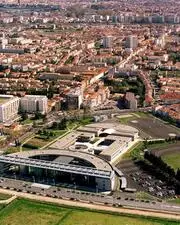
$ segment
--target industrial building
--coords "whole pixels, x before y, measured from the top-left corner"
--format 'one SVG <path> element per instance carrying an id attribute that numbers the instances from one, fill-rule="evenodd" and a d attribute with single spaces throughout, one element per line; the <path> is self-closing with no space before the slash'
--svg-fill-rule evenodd
<path id="1" fill-rule="evenodd" d="M 19 98 L 17 97 L 15 97 L 11 95 L 0 95 L 0 122 L 6 122 L 12 119 L 16 116 L 17 116 L 19 108 Z"/>

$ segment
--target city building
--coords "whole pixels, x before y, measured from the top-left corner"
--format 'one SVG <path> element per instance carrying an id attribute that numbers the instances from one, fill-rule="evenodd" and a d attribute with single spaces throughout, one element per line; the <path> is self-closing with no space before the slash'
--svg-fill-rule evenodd
<path id="1" fill-rule="evenodd" d="M 17 116 L 19 108 L 19 98 L 17 97 L 15 97 L 11 95 L 0 95 L 0 122 L 6 122 L 12 119 L 16 116 Z"/>
<path id="2" fill-rule="evenodd" d="M 137 36 L 131 35 L 127 37 L 126 40 L 125 44 L 126 48 L 129 48 L 133 49 L 137 48 L 138 44 L 138 40 Z"/>
<path id="3" fill-rule="evenodd" d="M 23 97 L 20 100 L 20 111 L 23 112 L 32 113 L 39 112 L 43 114 L 47 113 L 48 105 L 48 100 L 46 96 L 31 95 L 27 95 Z"/>
<path id="4" fill-rule="evenodd" d="M 12 165 L 16 165 L 16 167 L 22 179 L 24 178 L 24 175 L 28 177 L 33 173 L 36 180 L 40 180 L 47 179 L 49 180 L 53 178 L 56 184 L 60 183 L 60 185 L 63 181 L 72 185 L 73 184 L 87 190 L 87 187 L 95 191 L 111 191 L 115 189 L 116 185 L 116 176 L 112 166 L 107 162 L 100 158 L 84 152 L 76 152 L 65 150 L 48 149 L 41 151 L 26 151 L 8 155 L 4 156 L 0 156 L 0 167 L 1 171 L 13 173 L 15 172 L 10 169 Z"/>
<path id="5" fill-rule="evenodd" d="M 129 92 L 128 91 L 125 95 L 125 107 L 129 109 L 137 109 L 137 100 L 134 94 L 135 93 Z"/>
<path id="6" fill-rule="evenodd" d="M 66 95 L 66 99 L 67 109 L 80 109 L 81 106 L 83 102 L 83 98 L 81 88 L 74 88 L 76 89 L 71 89 Z"/>
<path id="7" fill-rule="evenodd" d="M 112 48 L 113 44 L 113 37 L 111 36 L 107 36 L 103 37 L 103 47 L 106 48 Z"/>

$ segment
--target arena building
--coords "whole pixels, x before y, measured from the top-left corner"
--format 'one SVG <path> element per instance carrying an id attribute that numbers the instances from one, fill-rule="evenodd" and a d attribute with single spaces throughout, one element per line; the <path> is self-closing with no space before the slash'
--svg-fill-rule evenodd
<path id="1" fill-rule="evenodd" d="M 10 176 L 14 176 L 14 173 L 20 179 L 32 179 L 32 176 L 35 182 L 41 183 L 43 181 L 49 181 L 53 180 L 56 185 L 60 185 L 63 183 L 76 185 L 78 187 L 84 187 L 94 189 L 100 191 L 111 191 L 115 188 L 116 184 L 115 173 L 112 167 L 109 163 L 94 155 L 82 152 L 63 150 L 55 150 L 52 149 L 50 150 L 26 151 L 7 155 L 0 155 L 0 169 L 3 174 Z"/>

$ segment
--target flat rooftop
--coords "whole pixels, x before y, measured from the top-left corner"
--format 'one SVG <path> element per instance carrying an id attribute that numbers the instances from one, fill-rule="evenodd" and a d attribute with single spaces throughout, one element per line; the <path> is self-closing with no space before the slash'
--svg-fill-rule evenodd
<path id="1" fill-rule="evenodd" d="M 33 100 L 38 99 L 47 98 L 47 96 L 43 95 L 24 95 L 26 96 L 22 97 L 22 99 L 28 99 L 26 100 L 32 99 Z"/>
<path id="2" fill-rule="evenodd" d="M 104 155 L 113 157 L 120 149 L 124 152 L 124 149 L 128 148 L 129 143 L 131 143 L 134 141 L 134 137 L 137 138 L 138 136 L 139 131 L 136 129 L 130 126 L 120 124 L 112 122 L 110 123 L 95 123 L 80 127 L 75 131 L 72 132 L 68 134 L 64 137 L 51 145 L 50 148 L 54 149 L 58 149 L 61 150 L 61 149 L 80 152 L 84 151 L 85 148 L 89 153 L 92 150 L 99 152 L 100 152 L 100 156 Z M 78 140 L 78 137 L 84 137 L 82 136 L 88 137 L 86 136 L 90 137 L 93 135 L 97 135 L 98 136 L 98 140 L 94 143 L 90 143 L 90 145 L 86 145 L 83 141 L 81 147 L 81 141 Z M 79 148 L 73 148 L 78 141 Z"/>
<path id="3" fill-rule="evenodd" d="M 0 105 L 7 103 L 8 101 L 14 98 L 16 98 L 12 95 L 0 95 Z"/>

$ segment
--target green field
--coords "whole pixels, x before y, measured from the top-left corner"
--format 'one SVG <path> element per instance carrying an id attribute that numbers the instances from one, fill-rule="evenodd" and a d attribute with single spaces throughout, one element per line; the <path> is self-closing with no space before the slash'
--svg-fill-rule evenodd
<path id="1" fill-rule="evenodd" d="M 176 198 L 178 199 L 172 199 L 168 201 L 172 203 L 180 204 L 180 198 Z"/>
<path id="2" fill-rule="evenodd" d="M 176 170 L 179 168 L 180 168 L 180 153 L 173 153 L 171 154 L 167 154 L 162 156 L 162 159 L 170 166 Z"/>
<path id="3" fill-rule="evenodd" d="M 116 214 L 110 214 L 99 212 L 95 212 L 77 208 L 64 207 L 50 204 L 31 201 L 23 199 L 18 199 L 9 205 L 3 208 L 0 207 L 0 224 L 3 225 L 136 225 L 134 224 L 141 225 L 177 225 L 180 223 L 173 221 L 169 221 L 161 219 L 149 218 L 134 216 L 128 216 Z"/>
<path id="4" fill-rule="evenodd" d="M 12 197 L 11 195 L 4 194 L 0 193 L 0 200 L 6 200 Z"/>
<path id="5" fill-rule="evenodd" d="M 129 121 L 130 122 L 134 120 L 136 120 L 140 118 L 151 118 L 152 116 L 151 114 L 142 112 L 135 112 L 137 113 L 133 113 L 127 114 L 121 117 L 119 117 L 119 122 L 126 125 L 129 125 Z"/>
<path id="6" fill-rule="evenodd" d="M 27 142 L 26 143 L 24 146 L 23 144 L 23 150 L 30 150 L 31 148 L 31 147 L 27 147 L 26 145 L 27 144 L 33 147 L 32 148 L 32 149 L 36 148 L 37 149 L 41 148 L 57 138 L 58 137 L 59 137 L 66 133 L 66 130 L 58 130 L 48 129 L 47 131 L 52 133 L 53 135 L 54 136 L 47 137 L 47 136 L 42 134 L 38 134 Z"/>

